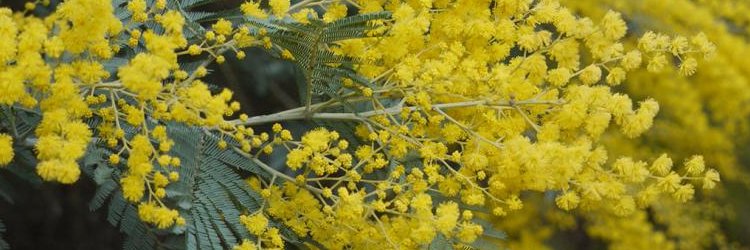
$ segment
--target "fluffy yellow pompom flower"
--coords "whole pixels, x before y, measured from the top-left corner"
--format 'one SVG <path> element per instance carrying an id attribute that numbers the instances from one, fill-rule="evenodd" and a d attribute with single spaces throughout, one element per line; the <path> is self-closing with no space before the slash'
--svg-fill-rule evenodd
<path id="1" fill-rule="evenodd" d="M 129 1 L 127 5 L 127 9 L 132 13 L 133 13 L 133 20 L 139 22 L 145 21 L 147 17 L 145 10 L 147 6 L 146 7 L 146 2 L 143 0 L 132 0 L 134 1 Z"/>
<path id="2" fill-rule="evenodd" d="M 201 54 L 202 50 L 202 49 L 199 45 L 193 44 L 188 47 L 188 50 L 187 50 L 190 55 L 197 55 Z"/>
<path id="3" fill-rule="evenodd" d="M 629 182 L 638 183 L 643 182 L 648 176 L 649 172 L 645 167 L 645 163 L 641 162 L 635 162 L 630 158 L 624 157 L 618 159 L 613 165 L 613 170 L 618 174 L 622 176 L 624 180 Z"/>
<path id="4" fill-rule="evenodd" d="M 14 151 L 12 146 L 13 142 L 13 138 L 11 136 L 4 134 L 0 134 L 0 167 L 8 165 L 13 159 L 14 155 Z"/>
<path id="5" fill-rule="evenodd" d="M 596 83 L 600 80 L 601 76 L 602 73 L 600 68 L 596 65 L 589 65 L 588 67 L 584 68 L 581 72 L 579 76 L 580 80 L 585 84 L 592 84 Z"/>
<path id="6" fill-rule="evenodd" d="M 227 35 L 231 34 L 232 30 L 232 23 L 222 18 L 212 25 L 212 28 L 217 34 L 222 35 Z"/>
<path id="7" fill-rule="evenodd" d="M 459 213 L 458 204 L 451 202 L 441 204 L 437 209 L 436 214 L 437 218 L 436 223 L 436 228 L 442 233 L 446 235 L 456 227 L 458 218 L 459 218 Z"/>
<path id="8" fill-rule="evenodd" d="M 317 13 L 313 10 L 309 8 L 305 8 L 293 14 L 292 13 L 292 18 L 296 21 L 302 24 L 308 24 L 310 23 L 309 19 L 312 17 L 317 17 Z"/>
<path id="9" fill-rule="evenodd" d="M 275 15 L 279 17 L 285 16 L 290 7 L 290 1 L 288 0 L 270 0 L 269 3 L 270 6 L 274 15 Z"/>
<path id="10" fill-rule="evenodd" d="M 177 11 L 172 10 L 165 13 L 159 20 L 159 21 L 163 26 L 167 32 L 180 35 L 182 34 L 182 30 L 185 20 L 183 16 Z"/>
<path id="11" fill-rule="evenodd" d="M 605 37 L 612 40 L 616 40 L 621 38 L 625 36 L 627 29 L 626 23 L 623 21 L 620 13 L 609 10 L 605 16 L 602 21 L 602 27 Z"/>
<path id="12" fill-rule="evenodd" d="M 78 180 L 80 173 L 80 169 L 77 163 L 74 161 L 48 160 L 50 161 L 44 161 L 38 164 L 37 169 L 37 173 L 43 180 L 48 181 L 54 181 L 59 182 L 63 184 L 71 184 Z"/>
<path id="13" fill-rule="evenodd" d="M 120 183 L 122 187 L 123 196 L 129 201 L 134 202 L 140 201 L 144 194 L 145 190 L 145 182 L 143 178 L 139 176 L 132 175 L 128 175 L 120 180 Z"/>
<path id="14" fill-rule="evenodd" d="M 463 156 L 462 162 L 466 168 L 476 171 L 481 170 L 486 167 L 489 163 L 489 162 L 486 156 L 482 154 L 476 153 L 468 153 Z"/>
<path id="15" fill-rule="evenodd" d="M 626 116 L 624 124 L 622 124 L 621 128 L 621 132 L 625 135 L 631 138 L 638 136 L 644 132 L 652 126 L 654 117 L 655 117 L 659 110 L 658 103 L 652 99 L 648 99 L 640 103 L 640 107 L 636 113 Z"/>
<path id="16" fill-rule="evenodd" d="M 246 227 L 249 232 L 255 235 L 260 235 L 266 230 L 269 220 L 261 213 L 256 213 L 256 214 L 249 216 L 244 215 L 240 216 L 240 220 L 242 224 Z"/>
<path id="17" fill-rule="evenodd" d="M 663 154 L 653 162 L 651 167 L 650 170 L 654 173 L 660 176 L 663 176 L 669 173 L 672 167 L 673 163 L 671 159 L 665 154 Z"/>
<path id="18" fill-rule="evenodd" d="M 610 85 L 612 86 L 619 85 L 624 79 L 625 81 L 626 74 L 625 70 L 619 67 L 614 67 L 616 68 L 610 68 L 609 73 L 606 78 L 606 82 Z"/>
<path id="19" fill-rule="evenodd" d="M 318 129 L 311 131 L 306 134 L 302 137 L 302 144 L 307 147 L 311 148 L 314 151 L 321 151 L 328 147 L 328 144 L 332 138 L 329 132 L 325 129 Z"/>
<path id="20" fill-rule="evenodd" d="M 570 80 L 571 75 L 572 75 L 570 70 L 566 68 L 559 68 L 548 71 L 547 79 L 551 85 L 558 87 L 563 86 Z"/>
<path id="21" fill-rule="evenodd" d="M 478 236 L 482 234 L 483 230 L 482 226 L 475 224 L 467 222 L 463 222 L 460 227 L 461 228 L 458 232 L 457 237 L 460 241 L 465 242 L 473 242 Z"/>
<path id="22" fill-rule="evenodd" d="M 642 57 L 641 52 L 637 50 L 634 50 L 627 53 L 626 53 L 621 62 L 622 67 L 627 70 L 632 70 L 637 68 L 641 65 L 642 61 Z"/>
<path id="23" fill-rule="evenodd" d="M 268 14 L 260 7 L 260 3 L 250 2 L 244 2 L 240 7 L 240 9 L 244 15 L 261 19 L 267 18 Z"/>
<path id="24" fill-rule="evenodd" d="M 247 239 L 243 239 L 242 243 L 233 247 L 233 250 L 256 250 L 257 248 L 256 244 Z"/>
<path id="25" fill-rule="evenodd" d="M 713 189 L 716 185 L 716 183 L 720 181 L 720 177 L 719 172 L 713 169 L 709 169 L 708 172 L 707 170 L 703 179 L 703 188 L 706 189 Z"/>
<path id="26" fill-rule="evenodd" d="M 11 15 L 0 15 L 0 27 L 4 27 L 0 31 L 0 35 L 5 39 L 0 39 L 0 63 L 4 64 L 9 61 L 13 59 L 17 51 L 17 45 L 16 35 L 18 31 L 18 28 Z M 1 10 L 7 10 L 7 13 L 11 11 L 5 7 Z"/>
<path id="27" fill-rule="evenodd" d="M 636 207 L 635 201 L 632 197 L 628 196 L 626 196 L 617 201 L 617 202 L 613 208 L 616 215 L 621 216 L 626 216 L 633 213 L 635 211 Z"/>
<path id="28" fill-rule="evenodd" d="M 165 229 L 171 227 L 180 218 L 179 213 L 175 210 L 160 206 L 152 202 L 142 203 L 138 206 L 138 213 L 140 218 L 145 222 L 150 223 L 156 225 L 160 229 Z"/>
<path id="29" fill-rule="evenodd" d="M 131 60 L 129 64 L 120 68 L 118 71 L 118 76 L 121 80 L 123 85 L 130 90 L 138 94 L 139 99 L 150 100 L 155 98 L 162 91 L 162 85 L 161 81 L 169 75 L 169 70 L 170 64 L 161 57 L 150 54 L 141 53 Z"/>
<path id="30" fill-rule="evenodd" d="M 114 8 L 111 2 L 98 0 L 74 0 L 62 2 L 58 7 L 57 12 L 63 20 L 70 23 L 69 29 L 61 29 L 59 35 L 68 51 L 77 54 L 84 52 L 87 49 L 100 52 L 94 54 L 104 57 L 112 56 L 109 50 L 110 42 L 107 37 L 112 37 L 121 31 L 123 27 L 119 19 L 114 14 Z M 146 6 L 146 2 L 141 0 L 128 3 L 128 9 L 134 13 L 134 19 L 147 18 L 147 13 L 144 11 Z M 97 15 L 95 21 L 92 21 L 92 14 Z"/>
<path id="31" fill-rule="evenodd" d="M 682 62 L 679 67 L 679 71 L 682 75 L 687 76 L 689 76 L 695 74 L 698 64 L 696 59 L 691 57 L 690 57 L 682 61 Z"/>
<path id="32" fill-rule="evenodd" d="M 332 22 L 341 18 L 345 17 L 347 14 L 347 9 L 346 5 L 340 3 L 336 3 L 329 6 L 327 11 L 326 12 L 323 16 L 323 20 L 326 22 Z"/>
<path id="33" fill-rule="evenodd" d="M 705 164 L 704 161 L 703 156 L 697 155 L 693 156 L 685 163 L 685 167 L 688 174 L 693 176 L 698 175 L 704 172 L 705 168 Z"/>
<path id="34" fill-rule="evenodd" d="M 24 88 L 24 84 L 21 72 L 12 69 L 10 70 L 3 70 L 0 74 L 0 105 L 11 105 L 21 100 L 21 97 L 27 95 Z"/>
<path id="35" fill-rule="evenodd" d="M 695 192 L 693 186 L 690 184 L 686 184 L 678 187 L 677 189 L 672 195 L 676 200 L 684 203 L 692 199 L 694 195 Z"/>
<path id="36" fill-rule="evenodd" d="M 574 192 L 565 192 L 565 193 L 557 197 L 555 200 L 557 206 L 565 210 L 570 210 L 575 209 L 578 205 L 580 201 L 580 197 Z"/>

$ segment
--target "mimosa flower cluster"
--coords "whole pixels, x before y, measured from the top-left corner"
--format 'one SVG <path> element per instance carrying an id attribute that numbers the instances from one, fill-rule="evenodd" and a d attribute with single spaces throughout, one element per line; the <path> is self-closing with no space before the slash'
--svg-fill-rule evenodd
<path id="1" fill-rule="evenodd" d="M 649 39 L 647 44 L 638 38 L 627 39 L 624 44 L 642 49 L 660 47 L 662 51 L 656 54 L 645 52 L 643 62 L 648 64 L 661 53 L 669 58 L 672 53 L 671 44 L 697 42 L 706 38 L 717 44 L 698 42 L 713 47 L 709 63 L 701 63 L 697 72 L 693 75 L 683 77 L 691 67 L 683 67 L 680 61 L 686 62 L 689 57 L 701 62 L 703 58 L 699 53 L 676 61 L 668 59 L 665 67 L 653 72 L 637 71 L 630 74 L 622 86 L 625 93 L 640 98 L 651 97 L 659 101 L 660 110 L 651 129 L 635 140 L 609 132 L 602 142 L 609 150 L 610 154 L 625 154 L 644 159 L 655 159 L 666 152 L 674 159 L 689 159 L 695 154 L 702 154 L 706 164 L 715 167 L 721 174 L 722 181 L 747 187 L 746 160 L 741 152 L 747 151 L 747 105 L 750 82 L 747 73 L 748 49 L 746 16 L 748 4 L 742 1 L 624 1 L 596 0 L 591 1 L 559 1 L 564 5 L 581 14 L 593 17 L 604 16 L 609 8 L 618 10 L 635 33 Z M 738 236 L 726 231 L 727 227 L 739 226 L 734 214 L 741 213 L 744 203 L 729 200 L 743 195 L 745 189 L 727 190 L 720 185 L 718 190 L 706 193 L 689 205 L 663 200 L 647 213 L 624 217 L 615 217 L 592 213 L 583 214 L 590 234 L 607 240 L 612 248 L 625 249 L 638 248 L 687 249 L 732 247 Z M 556 234 L 584 224 L 580 223 L 539 223 L 537 217 L 527 217 L 513 223 L 525 226 L 506 231 L 511 235 L 513 245 L 542 244 Z M 529 215 L 550 214 L 544 207 L 533 207 Z M 671 34 L 669 40 L 664 34 Z M 706 32 L 702 36 L 697 31 Z M 695 187 L 703 186 L 697 182 Z"/>
<path id="2" fill-rule="evenodd" d="M 43 180 L 71 184 L 80 178 L 79 162 L 93 144 L 107 147 L 109 167 L 123 170 L 119 185 L 126 200 L 136 205 L 140 219 L 158 229 L 185 228 L 187 222 L 169 201 L 167 187 L 180 181 L 181 158 L 170 154 L 176 142 L 169 137 L 168 124 L 182 123 L 219 137 L 218 148 L 237 152 L 269 174 L 247 178 L 246 184 L 263 198 L 263 205 L 236 218 L 253 238 L 228 243 L 237 249 L 284 248 L 283 228 L 329 249 L 420 249 L 441 238 L 458 247 L 471 245 L 493 227 L 510 232 L 510 240 L 499 245 L 539 244 L 552 233 L 539 229 L 536 241 L 518 236 L 537 226 L 533 212 L 543 213 L 561 229 L 575 225 L 574 214 L 592 222 L 587 232 L 622 248 L 674 247 L 673 243 L 650 226 L 647 216 L 652 210 L 667 225 L 678 218 L 659 211 L 691 204 L 701 190 L 714 189 L 722 177 L 712 166 L 716 155 L 703 156 L 698 152 L 673 156 L 662 152 L 630 153 L 619 144 L 634 145 L 653 125 L 662 107 L 660 95 L 641 92 L 634 98 L 622 91 L 633 76 L 647 83 L 652 74 L 672 72 L 688 78 L 701 73 L 704 60 L 715 58 L 722 50 L 711 42 L 712 34 L 673 35 L 648 31 L 637 37 L 630 36 L 624 15 L 613 10 L 582 16 L 575 11 L 581 4 L 564 5 L 557 1 L 489 0 L 352 1 L 308 0 L 293 3 L 288 0 L 248 1 L 238 5 L 242 18 L 219 18 L 194 37 L 195 29 L 186 25 L 186 15 L 165 0 L 130 0 L 124 5 L 131 17 L 123 21 L 116 16 L 111 2 L 92 0 L 71 0 L 60 3 L 52 14 L 42 18 L 0 9 L 0 106 L 4 111 L 25 110 L 39 113 L 42 118 L 31 139 L 14 131 L 0 130 L 0 167 L 13 162 L 15 145 L 32 141 L 39 163 L 35 170 Z M 335 98 L 270 115 L 253 117 L 240 113 L 229 89 L 214 91 L 201 78 L 207 75 L 210 62 L 224 63 L 230 51 L 239 59 L 246 58 L 244 48 L 259 47 L 294 63 L 303 58 L 285 41 L 279 41 L 262 21 L 284 21 L 299 26 L 334 23 L 348 16 L 379 12 L 391 13 L 389 18 L 369 22 L 361 37 L 320 45 L 330 54 L 352 59 L 351 65 L 329 62 L 326 66 L 348 68 L 368 82 L 366 87 L 345 76 Z M 330 127 L 318 127 L 296 136 L 281 123 L 298 119 L 341 120 L 357 125 L 352 131 L 338 131 Z M 648 233 L 654 236 L 637 243 L 610 232 L 634 224 L 633 235 Z M 108 70 L 107 62 L 124 50 L 135 51 L 124 64 Z M 284 151 L 284 168 L 275 168 L 261 159 Z M 731 117 L 718 114 L 729 130 L 743 129 Z M 252 127 L 264 123 L 275 123 L 269 131 L 257 133 Z M 208 58 L 194 68 L 185 59 Z M 353 104 L 366 109 L 341 113 Z M 530 226 L 517 227 L 520 220 Z"/>

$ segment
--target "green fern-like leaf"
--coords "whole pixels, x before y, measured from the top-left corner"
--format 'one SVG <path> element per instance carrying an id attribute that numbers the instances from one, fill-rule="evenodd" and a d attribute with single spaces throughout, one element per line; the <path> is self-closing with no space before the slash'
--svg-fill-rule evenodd
<path id="1" fill-rule="evenodd" d="M 133 204 L 126 204 L 120 223 L 120 231 L 127 234 L 123 247 L 125 250 L 148 249 L 154 249 L 157 243 L 157 239 L 156 236 L 148 226 L 139 219 L 137 209 Z M 113 197 L 117 199 L 122 199 L 122 197 Z"/>
<path id="2" fill-rule="evenodd" d="M 454 249 L 451 241 L 445 238 L 442 234 L 438 234 L 428 246 L 428 250 L 447 250 Z"/>
<path id="3" fill-rule="evenodd" d="M 122 193 L 119 189 L 119 180 L 121 172 L 116 168 L 108 165 L 104 157 L 112 152 L 95 144 L 88 149 L 89 154 L 83 159 L 82 170 L 97 183 L 98 187 L 92 199 L 89 204 L 89 208 L 93 211 L 99 209 L 108 203 L 107 220 L 114 226 L 119 226 L 121 232 L 126 235 L 123 245 L 123 249 L 154 249 L 158 243 L 155 231 L 139 219 L 136 206 L 125 201 Z M 131 131 L 128 133 L 135 133 L 135 131 Z"/>
<path id="4" fill-rule="evenodd" d="M 34 154 L 33 149 L 24 147 L 14 147 L 15 156 L 13 162 L 8 166 L 4 168 L 16 177 L 35 186 L 41 185 L 42 181 L 40 177 L 36 174 L 34 166 L 38 163 Z"/>
<path id="5" fill-rule="evenodd" d="M 184 1 L 180 1 L 180 6 L 184 8 L 195 8 L 207 5 L 218 1 L 216 0 L 182 0 Z"/>
<path id="6" fill-rule="evenodd" d="M 125 249 L 181 248 L 194 249 L 228 249 L 243 240 L 253 238 L 239 221 L 240 215 L 259 210 L 263 199 L 245 184 L 244 177 L 250 174 L 265 178 L 270 178 L 267 173 L 237 152 L 219 149 L 217 136 L 200 128 L 166 123 L 170 138 L 176 143 L 169 154 L 180 158 L 182 163 L 179 169 L 180 180 L 166 187 L 167 195 L 164 201 L 169 206 L 177 209 L 186 221 L 186 225 L 168 230 L 158 230 L 142 222 L 138 216 L 136 206 L 124 200 L 119 184 L 120 170 L 117 166 L 109 166 L 106 160 L 110 152 L 98 143 L 93 145 L 83 163 L 83 171 L 96 181 L 98 188 L 89 205 L 91 209 L 99 209 L 107 205 L 107 220 L 126 235 Z M 309 103 L 314 99 L 339 98 L 343 84 L 342 79 L 346 78 L 364 86 L 371 83 L 355 73 L 350 66 L 355 63 L 353 59 L 334 54 L 327 49 L 335 42 L 362 37 L 372 28 L 370 21 L 387 18 L 391 14 L 381 13 L 354 16 L 330 23 L 314 20 L 309 26 L 282 20 L 266 20 L 244 19 L 237 9 L 222 11 L 209 11 L 202 7 L 217 0 L 168 1 L 170 8 L 176 9 L 186 16 L 185 36 L 189 40 L 199 39 L 205 31 L 206 23 L 221 18 L 244 21 L 256 27 L 266 28 L 270 37 L 281 47 L 290 51 L 306 80 L 299 88 L 305 92 L 303 100 Z M 113 71 L 126 62 L 129 57 L 144 50 L 143 46 L 137 46 L 133 49 L 126 49 L 104 67 Z M 276 222 L 272 222 L 293 245 L 309 239 L 299 239 L 291 230 Z M 115 1 L 116 13 L 122 20 L 130 20 L 131 14 L 126 10 L 124 1 Z M 193 63 L 182 63 L 182 69 L 191 72 L 204 61 L 197 60 Z M 159 32 L 159 25 L 147 22 L 139 25 Z M 126 137 L 139 132 L 125 127 Z M 34 161 L 33 152 L 29 151 L 29 160 Z M 92 120 L 92 128 L 99 121 Z"/>
<path id="7" fill-rule="evenodd" d="M 334 54 L 328 49 L 333 43 L 349 39 L 366 37 L 366 32 L 374 28 L 370 24 L 374 21 L 389 18 L 391 14 L 387 12 L 350 16 L 331 23 L 326 23 L 320 20 L 310 20 L 310 24 L 304 25 L 283 20 L 260 20 L 253 18 L 245 18 L 247 23 L 256 27 L 266 29 L 274 43 L 287 50 L 293 55 L 305 78 L 305 82 L 299 84 L 299 88 L 304 91 L 301 96 L 308 107 L 312 102 L 314 95 L 321 95 L 333 98 L 340 96 L 341 78 L 349 78 L 360 84 L 366 85 L 370 82 L 356 76 L 351 69 L 352 59 L 344 56 Z"/>
<path id="8" fill-rule="evenodd" d="M 93 211 L 98 209 L 102 207 L 113 192 L 117 189 L 118 185 L 115 181 L 110 180 L 99 186 L 94 196 L 89 204 L 89 209 Z"/>
<path id="9" fill-rule="evenodd" d="M 239 216 L 245 212 L 258 210 L 261 197 L 246 185 L 238 171 L 259 172 L 257 168 L 244 163 L 240 160 L 238 155 L 231 155 L 231 151 L 223 150 L 218 147 L 218 137 L 200 129 L 173 124 L 168 126 L 170 135 L 177 144 L 173 149 L 174 154 L 182 159 L 180 186 L 175 188 L 176 194 L 174 198 L 180 199 L 187 204 L 180 207 L 182 215 L 186 215 L 187 226 L 185 234 L 185 244 L 191 248 L 194 246 L 199 249 L 227 249 L 238 243 L 245 238 L 250 238 L 249 234 L 239 221 Z"/>

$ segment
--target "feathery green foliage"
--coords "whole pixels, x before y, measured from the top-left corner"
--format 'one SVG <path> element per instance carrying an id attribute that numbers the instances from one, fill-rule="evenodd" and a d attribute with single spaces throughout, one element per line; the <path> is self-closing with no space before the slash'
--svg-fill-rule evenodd
<path id="1" fill-rule="evenodd" d="M 266 29 L 269 36 L 283 49 L 288 50 L 303 73 L 305 81 L 298 86 L 304 103 L 309 108 L 315 95 L 324 95 L 330 98 L 338 98 L 344 90 L 342 80 L 349 79 L 356 83 L 367 87 L 371 87 L 371 82 L 355 73 L 351 68 L 352 58 L 342 55 L 337 55 L 326 48 L 336 42 L 356 38 L 366 37 L 368 31 L 372 30 L 371 22 L 390 18 L 390 12 L 379 12 L 348 17 L 327 24 L 321 20 L 311 19 L 310 24 L 304 25 L 284 20 L 261 20 L 250 17 L 246 18 L 247 22 L 257 27 Z"/>

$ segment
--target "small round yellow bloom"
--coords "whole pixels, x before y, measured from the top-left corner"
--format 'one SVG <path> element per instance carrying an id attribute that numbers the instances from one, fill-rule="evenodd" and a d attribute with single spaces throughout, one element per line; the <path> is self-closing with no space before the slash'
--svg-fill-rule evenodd
<path id="1" fill-rule="evenodd" d="M 13 143 L 13 139 L 11 136 L 4 134 L 0 134 L 0 167 L 8 165 L 13 159 L 14 157 L 14 150 L 12 145 Z"/>
<path id="2" fill-rule="evenodd" d="M 222 18 L 212 25 L 213 30 L 218 34 L 221 35 L 227 35 L 231 34 L 232 30 L 232 23 Z"/>
<path id="3" fill-rule="evenodd" d="M 188 49 L 188 53 L 191 55 L 200 55 L 202 51 L 202 48 L 199 46 L 195 44 L 191 45 L 190 45 Z"/>
<path id="4" fill-rule="evenodd" d="M 585 84 L 590 85 L 596 83 L 600 80 L 602 72 L 599 66 L 595 65 L 592 64 L 585 68 L 580 72 L 579 79 Z"/>
<path id="5" fill-rule="evenodd" d="M 109 156 L 109 162 L 114 165 L 115 165 L 119 164 L 121 159 L 120 160 L 120 156 L 116 154 L 113 154 Z"/>

